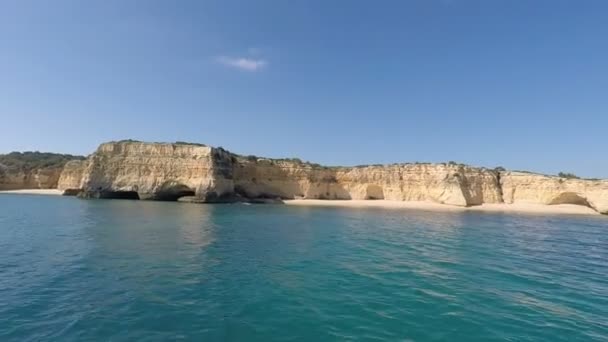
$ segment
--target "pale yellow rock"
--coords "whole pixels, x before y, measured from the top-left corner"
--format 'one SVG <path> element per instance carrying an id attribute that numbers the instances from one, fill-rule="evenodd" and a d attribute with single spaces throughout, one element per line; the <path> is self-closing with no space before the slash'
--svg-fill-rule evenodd
<path id="1" fill-rule="evenodd" d="M 324 168 L 291 162 L 262 160 L 256 161 L 239 160 L 239 165 L 235 166 L 234 180 L 237 190 L 250 197 L 275 195 L 286 198 L 325 199 L 382 199 L 402 201 L 431 201 L 439 203 L 461 206 L 477 205 L 485 202 L 494 203 L 501 201 L 500 192 L 497 175 L 494 171 L 457 165 L 431 164 L 410 164 L 345 168 Z"/>
<path id="2" fill-rule="evenodd" d="M 222 164 L 222 158 L 230 158 L 230 154 L 222 150 L 200 145 L 181 144 L 147 143 L 127 141 L 103 144 L 86 160 L 82 178 L 80 183 L 83 190 L 88 193 L 109 194 L 116 192 L 130 192 L 137 193 L 140 199 L 175 199 L 183 195 L 194 195 L 219 197 L 226 193 L 232 193 L 232 182 L 224 177 L 223 173 L 232 171 L 225 169 L 230 162 Z M 61 182 L 60 187 L 68 186 Z"/>
<path id="3" fill-rule="evenodd" d="M 62 168 L 58 167 L 42 168 L 26 171 L 18 170 L 20 171 L 7 170 L 9 169 L 0 167 L 0 190 L 32 189 L 51 189 L 57 187 L 58 180 L 62 172 Z"/>
<path id="4" fill-rule="evenodd" d="M 572 204 L 587 206 L 603 213 L 608 213 L 608 181 L 573 180 L 518 172 L 504 172 L 456 164 L 400 164 L 357 167 L 324 167 L 292 160 L 277 160 L 239 156 L 218 148 L 191 144 L 150 143 L 123 141 L 102 144 L 86 161 L 71 162 L 66 165 L 58 183 L 58 189 L 78 189 L 94 197 L 112 197 L 131 192 L 144 199 L 176 200 L 187 195 L 190 201 L 204 202 L 243 198 L 321 199 L 330 200 L 359 200 L 422 201 L 464 207 L 503 203 Z"/>
<path id="5" fill-rule="evenodd" d="M 520 172 L 503 172 L 501 175 L 501 185 L 503 192 L 503 199 L 505 203 L 536 203 L 549 205 L 564 204 L 575 204 L 588 206 L 601 213 L 608 213 L 608 181 L 604 180 L 591 180 L 571 179 Z"/>
<path id="6" fill-rule="evenodd" d="M 78 190 L 83 188 L 82 182 L 85 170 L 87 166 L 87 160 L 74 160 L 66 163 L 60 176 L 57 185 L 57 189 L 63 191 L 73 191 Z"/>
<path id="7" fill-rule="evenodd" d="M 431 201 L 439 203 L 461 206 L 477 205 L 483 203 L 495 203 L 501 201 L 500 192 L 497 175 L 494 171 L 460 165 L 436 164 L 400 164 L 402 165 L 372 166 L 360 168 L 343 168 L 338 170 L 336 176 L 337 182 L 347 189 L 351 189 L 351 199 L 381 199 L 403 201 Z"/>

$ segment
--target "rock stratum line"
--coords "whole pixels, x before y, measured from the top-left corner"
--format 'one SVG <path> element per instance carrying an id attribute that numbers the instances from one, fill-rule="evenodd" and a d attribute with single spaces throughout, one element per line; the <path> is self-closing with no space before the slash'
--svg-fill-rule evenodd
<path id="1" fill-rule="evenodd" d="M 524 172 L 502 171 L 459 164 L 432 164 L 422 163 L 379 165 L 356 167 L 324 167 L 316 164 L 304 163 L 296 159 L 271 159 L 233 154 L 221 148 L 185 143 L 151 143 L 132 141 L 102 143 L 97 150 L 84 160 L 68 161 L 61 170 L 48 177 L 24 176 L 28 183 L 22 187 L 32 186 L 32 177 L 38 179 L 36 184 L 41 188 L 57 188 L 67 195 L 78 195 L 85 198 L 127 198 L 151 200 L 186 201 L 207 203 L 246 200 L 288 199 L 361 200 L 427 201 L 448 205 L 466 207 L 489 203 L 573 204 L 587 206 L 602 214 L 608 214 L 608 180 L 594 180 L 572 179 Z M 0 190 L 4 179 L 10 179 L 10 189 L 19 189 L 18 180 L 0 174 Z M 44 170 L 36 170 L 36 175 L 46 174 Z"/>

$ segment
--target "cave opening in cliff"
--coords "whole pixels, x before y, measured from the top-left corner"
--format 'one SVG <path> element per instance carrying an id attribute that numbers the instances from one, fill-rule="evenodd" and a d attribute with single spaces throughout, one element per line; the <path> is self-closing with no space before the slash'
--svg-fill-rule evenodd
<path id="1" fill-rule="evenodd" d="M 161 201 L 177 201 L 179 198 L 189 196 L 195 196 L 195 191 L 189 190 L 179 190 L 181 191 L 162 192 L 158 193 L 155 197 L 156 200 Z"/>
<path id="2" fill-rule="evenodd" d="M 549 204 L 551 205 L 566 204 L 579 205 L 589 207 L 591 208 L 591 206 L 587 199 L 573 192 L 564 192 L 555 197 Z"/>
<path id="3" fill-rule="evenodd" d="M 367 200 L 383 200 L 384 198 L 384 193 L 383 188 L 377 185 L 368 185 L 367 188 L 367 194 L 365 198 Z"/>
<path id="4" fill-rule="evenodd" d="M 101 197 L 105 199 L 120 199 L 135 200 L 139 200 L 140 198 L 137 192 L 135 191 L 104 191 Z"/>
<path id="5" fill-rule="evenodd" d="M 163 186 L 160 191 L 155 194 L 154 199 L 160 201 L 177 201 L 179 198 L 189 196 L 195 196 L 195 191 L 190 188 L 186 185 L 175 182 L 169 182 Z"/>

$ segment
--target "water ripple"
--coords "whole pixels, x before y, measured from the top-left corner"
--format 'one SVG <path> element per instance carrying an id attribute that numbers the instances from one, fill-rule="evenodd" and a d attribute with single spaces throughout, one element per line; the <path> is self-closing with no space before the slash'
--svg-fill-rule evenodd
<path id="1" fill-rule="evenodd" d="M 271 206 L 212 206 L 130 201 L 82 201 L 70 198 L 45 198 L 33 196 L 1 196 L 0 209 L 0 341 L 85 341 L 90 340 L 135 341 L 194 340 L 217 341 L 305 341 L 313 340 L 418 341 L 608 341 L 608 220 L 602 217 L 513 215 L 480 213 L 445 213 L 405 210 L 314 208 Z"/>

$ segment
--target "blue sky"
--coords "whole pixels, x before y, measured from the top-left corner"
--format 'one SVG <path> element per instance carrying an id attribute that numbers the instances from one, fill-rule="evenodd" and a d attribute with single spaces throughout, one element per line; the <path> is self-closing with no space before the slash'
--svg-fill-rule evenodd
<path id="1" fill-rule="evenodd" d="M 191 141 L 224 147 L 238 153 L 280 157 L 294 157 L 330 165 L 346 165 L 416 161 L 456 161 L 483 166 L 533 170 L 546 173 L 573 172 L 586 177 L 608 177 L 608 1 L 421 0 L 417 1 L 278 0 L 260 1 L 48 1 L 0 0 L 0 153 L 15 150 L 34 150 L 89 154 L 102 141 L 130 138 L 149 141 Z"/>

